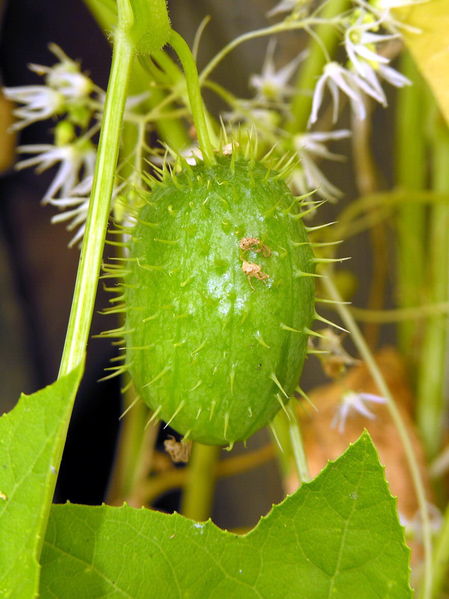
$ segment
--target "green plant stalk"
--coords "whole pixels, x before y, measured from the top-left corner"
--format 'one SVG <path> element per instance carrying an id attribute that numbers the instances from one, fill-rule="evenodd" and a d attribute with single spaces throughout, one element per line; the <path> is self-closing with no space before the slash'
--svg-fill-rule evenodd
<path id="1" fill-rule="evenodd" d="M 334 24 L 322 23 L 317 28 L 314 35 L 309 42 L 307 58 L 301 66 L 295 85 L 296 93 L 293 97 L 290 114 L 291 115 L 285 126 L 286 130 L 292 133 L 302 132 L 306 131 L 312 105 L 313 92 L 317 79 L 321 74 L 325 65 L 334 54 L 341 38 L 341 34 Z M 348 0 L 330 0 L 325 2 L 320 16 L 325 21 L 331 21 L 346 11 L 353 4 Z"/>
<path id="2" fill-rule="evenodd" d="M 115 460 L 113 469 L 110 480 L 107 503 L 114 505 L 120 505 L 133 490 L 133 485 L 136 480 L 142 453 L 142 447 L 145 431 L 145 424 L 149 417 L 149 413 L 148 409 L 143 402 L 139 401 L 133 406 L 131 405 L 127 406 L 128 412 L 124 415 L 120 429 Z M 130 403 L 129 394 L 125 394 L 125 402 Z"/>
<path id="3" fill-rule="evenodd" d="M 401 416 L 386 382 L 349 309 L 343 302 L 333 282 L 330 273 L 321 280 L 331 299 L 335 301 L 337 309 L 346 328 L 350 331 L 352 339 L 367 367 L 381 395 L 385 398 L 387 407 L 397 430 L 406 456 L 408 466 L 411 474 L 421 516 L 424 551 L 424 575 L 420 598 L 425 599 L 432 599 L 432 581 L 433 575 L 431 531 L 427 506 L 426 493 L 412 444 Z"/>
<path id="4" fill-rule="evenodd" d="M 301 483 L 310 481 L 310 475 L 303 444 L 300 426 L 296 412 L 291 402 L 286 406 L 287 412 L 289 415 L 288 428 L 291 446 L 295 460 L 295 464 L 298 472 L 299 479 Z"/>
<path id="5" fill-rule="evenodd" d="M 111 196 L 115 165 L 118 152 L 120 123 L 125 104 L 127 76 L 131 62 L 131 50 L 122 31 L 118 31 L 112 59 L 110 82 L 106 99 L 103 119 L 106 133 L 102 132 L 103 140 L 100 144 L 92 194 L 92 200 L 89 205 L 88 215 L 69 322 L 58 378 L 68 374 L 83 362 L 85 354 L 93 311 L 102 252 Z M 73 401 L 67 408 L 65 420 L 61 422 L 54 466 L 58 469 L 61 461 L 73 405 Z M 52 493 L 50 494 L 43 520 L 47 521 L 50 510 Z M 125 30 L 129 17 L 124 5 L 122 24 Z M 114 165 L 109 164 L 113 159 L 114 144 L 117 148 Z M 105 179 L 109 175 L 110 186 L 109 195 Z M 111 112 L 115 113 L 111 120 Z"/>
<path id="6" fill-rule="evenodd" d="M 386 310 L 370 310 L 351 306 L 350 310 L 356 320 L 366 322 L 387 323 L 408 321 L 416 319 L 425 319 L 437 315 L 449 313 L 449 301 L 436 304 L 428 304 L 420 306 L 407 308 Z"/>
<path id="7" fill-rule="evenodd" d="M 420 390 L 418 409 L 418 416 L 424 434 L 430 435 L 432 431 L 440 443 L 444 424 L 447 419 L 447 406 L 443 403 L 446 365 L 447 364 L 448 320 L 447 316 L 435 317 L 429 322 L 423 347 L 422 368 L 420 372 Z M 436 204 L 432 209 L 431 220 L 430 262 L 434 281 L 433 297 L 443 297 L 447 300 L 449 277 L 447 270 L 449 266 L 449 206 Z M 447 507 L 442 528 L 436 541 L 433 561 L 434 573 L 432 581 L 432 599 L 438 599 L 447 580 L 449 565 L 449 507 Z M 447 170 L 449 158 L 449 132 L 445 126 L 439 133 L 435 143 L 434 186 L 437 191 L 449 192 L 449 176 Z M 436 451 L 437 444 L 428 438 L 428 449 Z"/>
<path id="8" fill-rule="evenodd" d="M 447 371 L 448 341 L 448 319 L 444 314 L 429 319 L 421 348 L 421 361 L 419 373 L 418 390 L 417 420 L 429 459 L 435 457 L 441 448 L 447 415 L 447 406 L 444 400 Z M 426 259 L 429 264 L 428 270 L 430 274 L 430 301 L 436 303 L 448 302 L 449 276 L 449 205 L 437 204 L 431 208 L 428 248 L 426 252 Z M 442 122 L 434 138 L 433 187 L 438 192 L 449 193 L 449 132 Z"/>
<path id="9" fill-rule="evenodd" d="M 270 426 L 271 432 L 275 447 L 277 451 L 276 454 L 278 465 L 282 478 L 285 479 L 290 475 L 294 458 L 293 452 L 289 435 L 289 424 L 288 419 L 284 411 L 282 410 L 276 414 Z"/>
<path id="10" fill-rule="evenodd" d="M 189 47 L 183 38 L 177 32 L 172 31 L 169 42 L 178 55 L 184 69 L 186 82 L 193 118 L 197 132 L 199 145 L 205 161 L 210 164 L 215 164 L 215 159 L 210 136 L 212 132 L 209 128 L 207 120 L 207 115 L 202 98 L 197 68 Z"/>
<path id="11" fill-rule="evenodd" d="M 159 431 L 159 421 L 146 426 L 144 432 L 139 434 L 140 446 L 139 444 L 138 451 L 133 463 L 133 469 L 130 473 L 129 482 L 129 490 L 125 497 L 125 502 L 134 507 L 139 508 L 146 505 L 146 501 L 142 491 L 145 487 L 145 483 L 149 480 L 149 476 L 153 467 L 154 460 L 155 448 Z"/>
<path id="12" fill-rule="evenodd" d="M 279 446 L 278 459 L 281 471 L 283 477 L 288 477 L 291 471 L 292 463 L 296 469 L 298 477 L 300 483 L 306 482 L 310 480 L 310 476 L 306 457 L 303 444 L 299 422 L 294 405 L 297 405 L 297 400 L 293 399 L 285 406 L 285 410 L 281 410 L 274 419 L 271 426 L 276 445 Z"/>
<path id="13" fill-rule="evenodd" d="M 132 63 L 133 49 L 123 29 L 119 26 L 116 35 L 113 49 L 111 69 L 105 103 L 92 191 L 75 287 L 74 295 L 60 368 L 59 376 L 66 374 L 79 364 L 84 357 L 87 344 L 94 306 L 103 249 L 109 213 L 120 140 L 120 131 L 127 92 L 129 75 Z"/>
<path id="14" fill-rule="evenodd" d="M 449 570 L 449 505 L 446 509 L 442 528 L 435 543 L 435 546 L 433 558 L 433 566 L 434 572 L 432 582 L 432 599 L 438 599 L 442 597 L 441 592 L 447 582 L 447 574 Z"/>
<path id="15" fill-rule="evenodd" d="M 414 61 L 409 53 L 404 52 L 401 59 L 401 72 L 413 82 L 413 86 L 405 86 L 398 91 L 396 129 L 396 186 L 405 192 L 409 190 L 415 192 L 426 187 L 426 143 L 424 129 L 426 117 L 426 100 L 425 85 L 417 71 Z M 422 292 L 426 258 L 423 251 L 425 240 L 425 206 L 408 202 L 398 208 L 397 221 L 397 251 L 396 292 L 398 307 L 405 308 L 415 306 Z M 402 354 L 408 357 L 411 365 L 416 364 L 416 342 L 417 327 L 414 320 L 402 322 L 398 328 L 399 344 Z M 411 128 L 410 123 L 415 124 Z"/>
<path id="16" fill-rule="evenodd" d="M 194 443 L 192 453 L 188 467 L 189 469 L 186 484 L 183 491 L 181 511 L 183 515 L 194 520 L 199 521 L 207 520 L 210 516 L 212 507 L 215 483 L 216 465 L 221 447 Z"/>

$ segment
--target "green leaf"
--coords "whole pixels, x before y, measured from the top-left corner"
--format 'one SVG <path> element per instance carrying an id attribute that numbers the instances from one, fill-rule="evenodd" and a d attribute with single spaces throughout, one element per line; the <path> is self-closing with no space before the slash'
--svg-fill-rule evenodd
<path id="1" fill-rule="evenodd" d="M 449 29 L 449 0 L 434 0 L 411 6 L 394 9 L 395 16 L 403 23 L 419 31 L 417 33 L 404 29 L 404 39 L 416 62 L 422 74 L 431 88 L 437 100 L 445 119 L 449 124 L 449 73 L 447 66 L 449 59 L 449 46 L 447 42 L 447 33 Z"/>
<path id="2" fill-rule="evenodd" d="M 305 485 L 277 506 L 247 535 L 239 536 L 221 530 L 211 523 L 196 523 L 177 514 L 167 515 L 145 509 L 67 505 L 53 506 L 42 557 L 41 598 L 63 597 L 67 599 L 121 598 L 144 599 L 149 598 L 236 599 L 321 599 L 331 597 L 335 599 L 404 599 L 412 597 L 408 582 L 408 554 L 395 510 L 395 502 L 389 493 L 376 452 L 366 433 L 336 461 L 330 464 L 314 481 Z"/>
<path id="3" fill-rule="evenodd" d="M 62 379 L 30 396 L 22 395 L 14 410 L 0 417 L 0 597 L 27 599 L 37 596 L 39 581 L 39 557 L 58 470 L 67 425 L 81 373 L 81 366 Z"/>

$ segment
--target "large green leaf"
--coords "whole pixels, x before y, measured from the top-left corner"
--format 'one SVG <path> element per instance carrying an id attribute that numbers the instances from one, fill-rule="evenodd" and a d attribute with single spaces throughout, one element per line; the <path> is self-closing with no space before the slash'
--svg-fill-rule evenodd
<path id="1" fill-rule="evenodd" d="M 30 599 L 37 596 L 39 584 L 39 556 L 59 465 L 68 420 L 82 369 L 77 369 L 48 387 L 30 396 L 23 395 L 14 409 L 0 418 L 0 598 Z"/>
<path id="2" fill-rule="evenodd" d="M 221 530 L 211 523 L 196 523 L 177 514 L 167 515 L 145 509 L 79 506 L 69 504 L 53 507 L 42 557 L 41 598 L 71 599 L 120 598 L 146 599 L 151 598 L 230 599 L 264 598 L 269 599 L 350 599 L 403 599 L 411 597 L 408 582 L 408 554 L 395 511 L 395 502 L 389 493 L 383 471 L 369 437 L 365 434 L 340 458 L 329 466 L 314 480 L 283 501 L 247 535 L 239 536 Z"/>
<path id="3" fill-rule="evenodd" d="M 437 100 L 445 119 L 449 124 L 449 71 L 447 67 L 449 60 L 449 46 L 448 42 L 449 20 L 449 0 L 431 0 L 420 4 L 394 9 L 395 16 L 403 23 L 420 31 L 418 32 L 404 31 L 405 41 L 415 60 L 422 74 L 427 81 Z"/>

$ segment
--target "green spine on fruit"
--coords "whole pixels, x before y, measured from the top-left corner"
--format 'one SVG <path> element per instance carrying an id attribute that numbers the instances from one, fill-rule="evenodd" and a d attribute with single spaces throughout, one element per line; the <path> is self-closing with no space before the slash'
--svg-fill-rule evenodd
<path id="1" fill-rule="evenodd" d="M 139 396 L 160 418 L 186 437 L 207 444 L 226 445 L 245 439 L 267 424 L 295 392 L 307 350 L 308 331 L 314 316 L 314 258 L 302 220 L 301 200 L 293 196 L 281 176 L 260 162 L 235 155 L 217 157 L 216 164 L 183 165 L 180 172 L 167 172 L 148 195 L 132 230 L 122 288 L 126 315 L 123 333 L 127 349 L 126 363 Z"/>

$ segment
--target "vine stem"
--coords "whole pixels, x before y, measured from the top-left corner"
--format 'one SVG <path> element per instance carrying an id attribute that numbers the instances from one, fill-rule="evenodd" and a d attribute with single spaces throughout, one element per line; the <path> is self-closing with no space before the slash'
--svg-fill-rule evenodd
<path id="1" fill-rule="evenodd" d="M 417 68 L 410 54 L 405 52 L 401 56 L 401 72 L 414 83 L 398 90 L 395 165 L 397 186 L 404 192 L 422 190 L 426 184 L 427 156 L 426 129 L 429 106 L 428 98 Z M 399 206 L 396 223 L 397 231 L 397 260 L 396 277 L 397 299 L 399 307 L 406 308 L 416 305 L 417 299 L 422 296 L 425 270 L 425 253 L 421 251 L 426 242 L 426 223 L 425 206 L 408 201 Z M 402 323 L 398 330 L 400 347 L 415 372 L 419 357 L 419 330 L 413 318 Z M 413 122 L 415 126 L 409 127 Z"/>
<path id="2" fill-rule="evenodd" d="M 404 308 L 398 308 L 387 310 L 373 310 L 361 308 L 357 308 L 353 306 L 349 308 L 356 320 L 367 322 L 385 323 L 411 321 L 419 319 L 424 319 L 439 315 L 449 314 L 449 302 L 439 302 L 441 303 L 429 304 L 420 306 Z"/>
<path id="3" fill-rule="evenodd" d="M 59 373 L 60 377 L 70 372 L 83 359 L 88 340 L 94 306 L 109 212 L 120 142 L 120 131 L 125 104 L 130 70 L 132 64 L 133 48 L 125 32 L 129 21 L 129 15 L 124 24 L 117 29 L 114 43 L 110 76 L 107 90 L 93 184 L 75 287 L 72 305 Z"/>
<path id="4" fill-rule="evenodd" d="M 212 132 L 208 125 L 207 119 L 207 115 L 201 95 L 200 83 L 196 66 L 193 56 L 188 45 L 182 37 L 176 32 L 172 30 L 169 42 L 177 54 L 182 64 L 185 73 L 185 77 L 191 109 L 198 137 L 198 141 L 205 161 L 211 164 L 215 164 L 215 159 L 210 136 Z"/>
<path id="5" fill-rule="evenodd" d="M 308 482 L 311 479 L 302 439 L 301 431 L 298 417 L 290 402 L 289 402 L 286 408 L 289 418 L 288 428 L 291 446 L 295 460 L 295 464 L 298 472 L 300 483 Z"/>
<path id="6" fill-rule="evenodd" d="M 428 513 L 425 489 L 423 484 L 411 441 L 391 393 L 380 370 L 349 309 L 342 301 L 329 273 L 322 280 L 323 284 L 331 298 L 337 302 L 336 306 L 342 320 L 351 333 L 353 341 L 366 364 L 381 394 L 385 398 L 387 406 L 403 445 L 418 501 L 420 514 L 422 521 L 424 553 L 424 577 L 421 595 L 421 599 L 431 599 L 432 594 L 432 573 L 433 569 L 432 558 L 432 546 L 430 522 Z"/>
<path id="7" fill-rule="evenodd" d="M 442 588 L 447 579 L 447 573 L 449 565 L 449 507 L 447 507 L 443 522 L 443 526 L 436 541 L 433 561 L 434 569 L 434 573 L 432 581 L 432 597 L 436 599 L 440 594 Z"/>
<path id="8" fill-rule="evenodd" d="M 434 458 L 440 449 L 444 437 L 447 418 L 447 406 L 444 400 L 447 392 L 448 321 L 447 315 L 442 316 L 434 316 L 427 324 L 421 350 L 421 363 L 419 383 L 419 400 L 417 416 L 429 456 Z M 447 204 L 433 206 L 429 220 L 430 228 L 428 256 L 430 265 L 431 297 L 433 301 L 446 301 L 448 296 L 449 278 L 448 272 L 449 264 L 449 212 Z M 434 158 L 433 169 L 433 186 L 439 192 L 449 192 L 449 179 L 447 168 L 449 157 L 449 132 L 446 126 L 436 129 L 433 141 Z M 438 538 L 433 561 L 434 575 L 432 582 L 432 597 L 436 598 L 440 596 L 441 590 L 447 580 L 447 570 L 449 563 L 449 508 L 446 508 L 443 526 Z"/>
<path id="9" fill-rule="evenodd" d="M 300 21 L 284 21 L 271 26 L 256 30 L 251 31 L 241 35 L 230 42 L 207 64 L 200 74 L 200 82 L 203 83 L 210 74 L 229 53 L 241 44 L 247 41 L 288 31 L 292 31 L 304 29 L 311 26 L 323 24 L 337 26 L 341 19 L 326 20 L 321 18 L 314 18 L 310 17 Z"/>
<path id="10" fill-rule="evenodd" d="M 446 315 L 435 316 L 428 321 L 420 349 L 420 364 L 418 386 L 417 420 L 426 449 L 428 457 L 433 458 L 440 451 L 445 433 L 447 414 L 447 406 L 445 401 L 448 351 L 448 319 Z M 432 207 L 429 219 L 429 235 L 426 250 L 427 267 L 429 276 L 427 283 L 430 301 L 438 303 L 447 301 L 449 284 L 449 210 L 447 204 L 443 203 Z M 449 158 L 449 132 L 446 127 L 438 127 L 436 122 L 436 130 L 433 136 L 433 163 L 432 182 L 434 190 L 444 193 L 449 192 L 449 176 L 447 167 Z"/>
<path id="11" fill-rule="evenodd" d="M 203 521 L 208 519 L 210 515 L 212 506 L 215 483 L 216 464 L 219 456 L 220 447 L 194 443 L 193 450 L 189 465 L 187 479 L 184 489 L 183 495 L 181 512 L 187 517 L 197 521 Z"/>
<path id="12" fill-rule="evenodd" d="M 298 476 L 299 484 L 310 481 L 310 475 L 303 444 L 299 421 L 295 410 L 291 403 L 297 403 L 296 398 L 285 405 L 285 409 L 281 410 L 275 417 L 271 424 L 272 433 L 275 443 L 279 448 L 278 459 L 283 479 L 289 479 L 293 464 Z"/>

